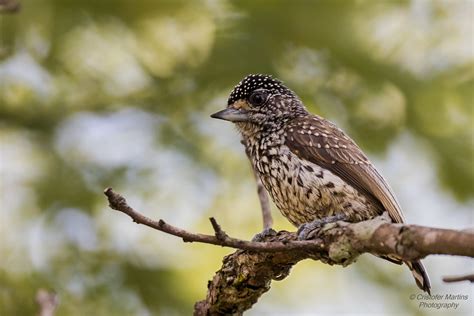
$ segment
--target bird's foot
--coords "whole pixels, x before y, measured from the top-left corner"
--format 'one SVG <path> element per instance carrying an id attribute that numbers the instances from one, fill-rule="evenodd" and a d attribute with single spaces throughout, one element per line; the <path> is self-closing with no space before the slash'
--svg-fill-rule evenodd
<path id="1" fill-rule="evenodd" d="M 298 229 L 297 233 L 299 241 L 300 240 L 307 240 L 312 238 L 316 230 L 329 223 L 333 223 L 341 220 L 345 220 L 346 216 L 342 214 L 337 214 L 339 215 L 330 216 L 307 223 L 302 224 Z"/>
<path id="2" fill-rule="evenodd" d="M 261 232 L 255 235 L 252 239 L 253 242 L 260 242 L 265 241 L 266 238 L 271 236 L 275 236 L 277 232 L 271 228 L 266 228 Z"/>

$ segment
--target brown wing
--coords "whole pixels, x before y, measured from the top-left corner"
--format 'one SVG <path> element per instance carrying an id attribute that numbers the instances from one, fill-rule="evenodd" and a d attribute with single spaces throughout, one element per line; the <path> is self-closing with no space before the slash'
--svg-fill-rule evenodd
<path id="1" fill-rule="evenodd" d="M 399 223 L 404 222 L 400 206 L 388 184 L 371 163 L 362 151 L 345 133 L 332 123 L 318 116 L 308 115 L 308 116 L 297 118 L 290 122 L 286 130 L 287 135 L 286 144 L 292 152 L 301 158 L 312 162 L 330 171 L 348 183 L 371 200 L 383 206 L 394 222 Z"/>

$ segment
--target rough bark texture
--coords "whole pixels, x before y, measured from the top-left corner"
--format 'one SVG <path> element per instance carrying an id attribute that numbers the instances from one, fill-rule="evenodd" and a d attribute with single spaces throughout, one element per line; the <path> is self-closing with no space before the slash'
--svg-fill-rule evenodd
<path id="1" fill-rule="evenodd" d="M 216 315 L 229 314 L 240 315 L 256 303 L 260 296 L 270 289 L 271 281 L 284 279 L 289 273 L 292 266 L 304 259 L 319 260 L 330 265 L 337 264 L 346 266 L 354 262 L 360 254 L 369 253 L 376 255 L 394 255 L 406 261 L 420 259 L 433 254 L 441 254 L 474 257 L 474 233 L 470 230 L 459 231 L 402 224 L 394 224 L 389 221 L 387 214 L 367 221 L 356 223 L 339 222 L 327 224 L 312 232 L 309 240 L 299 241 L 296 233 L 282 231 L 260 236 L 259 241 L 247 241 L 229 237 L 221 228 L 215 219 L 211 218 L 214 235 L 192 233 L 166 223 L 162 220 L 155 221 L 136 211 L 128 205 L 124 198 L 109 188 L 104 192 L 108 199 L 111 207 L 128 215 L 137 223 L 180 237 L 187 242 L 200 242 L 240 249 L 225 257 L 221 268 L 209 283 L 206 299 L 195 304 L 195 315 Z"/>
<path id="2" fill-rule="evenodd" d="M 313 253 L 311 251 L 297 250 L 290 252 L 262 252 L 238 250 L 234 253 L 224 257 L 221 269 L 217 271 L 212 281 L 208 282 L 208 291 L 206 299 L 195 304 L 195 310 L 194 314 L 199 316 L 210 315 L 240 315 L 246 310 L 250 309 L 252 305 L 256 303 L 260 296 L 270 289 L 271 280 L 281 280 L 288 276 L 290 271 L 291 267 L 301 260 L 308 258 L 329 260 L 326 258 L 320 258 L 325 254 Z M 266 237 L 266 242 L 284 242 L 296 239 L 295 234 L 284 231 L 280 231 L 273 236 Z"/>
<path id="3" fill-rule="evenodd" d="M 195 310 L 195 315 L 235 314 L 239 315 L 256 303 L 260 296 L 270 289 L 271 280 L 281 278 L 287 275 L 292 265 L 296 263 L 304 257 L 293 254 L 290 256 L 284 253 L 261 253 L 250 251 L 239 250 L 234 253 L 224 257 L 222 267 L 216 274 L 213 279 L 208 285 L 208 291 L 206 300 L 196 303 Z"/>
<path id="4" fill-rule="evenodd" d="M 474 234 L 450 230 L 386 223 L 382 217 L 373 220 L 354 224 L 350 224 L 342 222 L 327 225 L 315 233 L 314 240 L 319 240 L 324 250 L 319 252 L 299 250 L 276 253 L 270 253 L 239 250 L 224 258 L 222 267 L 208 284 L 208 291 L 206 299 L 195 304 L 195 315 L 218 315 L 229 314 L 240 315 L 256 303 L 259 297 L 269 290 L 271 281 L 284 279 L 289 274 L 291 267 L 299 261 L 308 258 L 321 261 L 330 265 L 337 264 L 346 266 L 354 262 L 359 255 L 366 252 L 374 254 L 395 254 L 407 260 L 419 259 L 433 253 L 453 253 L 466 256 L 474 257 Z M 296 240 L 296 234 L 282 231 L 274 237 L 265 238 L 265 242 L 272 241 L 286 242 Z"/>

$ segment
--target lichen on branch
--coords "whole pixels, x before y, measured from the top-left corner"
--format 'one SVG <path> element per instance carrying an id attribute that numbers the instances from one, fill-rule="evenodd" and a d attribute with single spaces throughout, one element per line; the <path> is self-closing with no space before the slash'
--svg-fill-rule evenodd
<path id="1" fill-rule="evenodd" d="M 128 205 L 124 197 L 108 188 L 104 192 L 108 199 L 111 208 L 126 214 L 135 222 L 181 238 L 186 242 L 198 242 L 240 249 L 223 258 L 223 264 L 209 283 L 206 299 L 195 304 L 194 315 L 209 315 L 230 314 L 239 315 L 256 303 L 259 297 L 269 290 L 272 280 L 280 280 L 288 276 L 292 266 L 304 259 L 318 260 L 331 265 L 337 264 L 346 266 L 354 262 L 360 254 L 367 253 L 378 255 L 391 255 L 407 261 L 421 259 L 429 255 L 439 254 L 474 257 L 474 232 L 466 230 L 462 231 L 427 227 L 422 226 L 391 223 L 387 214 L 363 222 L 349 223 L 341 221 L 324 225 L 311 234 L 311 239 L 299 241 L 296 233 L 283 231 L 265 235 L 257 241 L 248 241 L 230 237 L 217 222 L 214 218 L 210 218 L 214 235 L 193 233 L 169 224 L 162 220 L 152 220 Z"/>

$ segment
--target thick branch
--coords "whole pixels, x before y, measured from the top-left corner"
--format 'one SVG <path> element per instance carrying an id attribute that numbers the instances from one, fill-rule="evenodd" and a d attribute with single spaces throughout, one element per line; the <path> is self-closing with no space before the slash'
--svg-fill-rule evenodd
<path id="1" fill-rule="evenodd" d="M 224 256 L 222 267 L 216 273 L 212 280 L 208 284 L 208 290 L 206 299 L 195 304 L 194 315 L 200 316 L 211 315 L 240 315 L 246 310 L 250 309 L 264 293 L 270 290 L 271 280 L 281 280 L 288 276 L 293 265 L 302 260 L 308 258 L 328 262 L 330 260 L 325 252 L 309 252 L 299 249 L 286 252 L 257 252 L 253 251 L 239 250 L 225 257 Z M 278 243 L 294 239 L 294 234 L 284 231 L 280 231 L 274 235 L 266 237 L 267 242 L 273 242 Z"/>
<path id="2" fill-rule="evenodd" d="M 301 260 L 309 258 L 332 264 L 350 265 L 361 253 L 369 253 L 377 255 L 394 255 L 406 261 L 416 260 L 432 254 L 444 254 L 474 257 L 474 233 L 470 232 L 391 223 L 386 214 L 367 221 L 356 223 L 339 222 L 328 224 L 315 231 L 311 240 L 299 241 L 295 233 L 283 231 L 264 237 L 262 241 L 246 241 L 230 237 L 225 233 L 215 219 L 210 219 L 215 235 L 192 233 L 166 223 L 162 220 L 154 221 L 131 208 L 123 197 L 109 188 L 104 193 L 108 198 L 110 207 L 129 215 L 133 221 L 181 238 L 186 242 L 199 242 L 241 249 L 224 258 L 222 268 L 218 271 L 208 286 L 208 293 L 206 299 L 195 304 L 195 315 L 240 314 L 254 304 L 261 295 L 269 289 L 271 280 L 279 280 L 287 276 L 292 266 Z"/>

